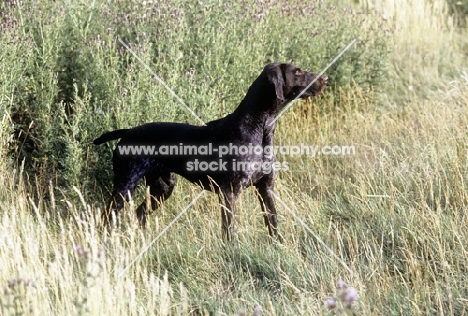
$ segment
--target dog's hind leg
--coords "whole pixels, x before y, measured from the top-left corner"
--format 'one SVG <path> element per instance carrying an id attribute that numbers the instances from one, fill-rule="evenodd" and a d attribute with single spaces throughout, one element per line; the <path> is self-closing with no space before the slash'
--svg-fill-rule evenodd
<path id="1" fill-rule="evenodd" d="M 142 159 L 126 160 L 128 161 L 120 160 L 114 158 L 114 185 L 111 198 L 106 209 L 102 214 L 102 221 L 107 224 L 117 217 L 119 211 L 123 208 L 126 201 L 128 201 L 138 183 L 147 172 L 150 167 L 150 165 L 148 161 Z"/>
<path id="2" fill-rule="evenodd" d="M 171 196 L 174 187 L 176 183 L 176 177 L 174 173 L 170 172 L 168 168 L 161 164 L 156 163 L 153 167 L 151 171 L 146 174 L 146 187 L 149 187 L 150 198 L 151 204 L 151 209 L 154 210 L 158 208 L 162 202 Z M 147 206 L 147 202 L 146 200 L 141 204 L 140 204 L 136 211 L 139 224 L 144 228 L 146 224 Z"/>

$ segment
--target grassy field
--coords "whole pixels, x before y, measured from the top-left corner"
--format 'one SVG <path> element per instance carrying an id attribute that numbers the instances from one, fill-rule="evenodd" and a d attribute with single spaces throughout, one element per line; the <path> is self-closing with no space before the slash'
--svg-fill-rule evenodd
<path id="1" fill-rule="evenodd" d="M 200 1 L 193 4 L 177 1 L 7 1 L 0 4 L 0 116 L 0 315 L 436 315 L 468 315 L 468 150 L 468 39 L 463 12 L 468 12 L 463 2 L 435 0 L 375 0 L 344 6 L 342 1 L 255 1 Z M 122 224 L 107 232 L 98 231 L 96 223 L 111 191 L 111 155 L 114 144 L 96 147 L 90 143 L 105 130 L 134 126 L 151 120 L 198 123 L 119 41 L 119 37 L 206 122 L 232 112 L 266 63 L 291 61 L 304 69 L 319 72 L 352 40 L 358 40 L 327 72 L 331 84 L 320 97 L 294 104 L 278 122 L 275 139 L 276 145 L 354 146 L 354 155 L 289 156 L 278 154 L 276 160 L 289 163 L 289 170 L 277 174 L 276 189 L 280 231 L 284 237 L 284 244 L 270 243 L 254 190 L 244 191 L 237 203 L 235 219 L 235 243 L 226 246 L 221 240 L 219 205 L 216 195 L 206 192 L 157 241 L 153 241 L 201 191 L 180 177 L 173 196 L 150 216 L 147 230 L 139 229 L 133 211 L 146 194 L 141 187 L 121 214 Z M 355 290 L 359 298 L 349 307 L 345 297 Z M 336 309 L 328 308 L 336 298 Z"/>

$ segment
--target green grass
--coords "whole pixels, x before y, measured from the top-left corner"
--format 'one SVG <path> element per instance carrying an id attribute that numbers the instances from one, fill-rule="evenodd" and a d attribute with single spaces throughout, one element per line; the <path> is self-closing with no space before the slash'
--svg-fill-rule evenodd
<path id="1" fill-rule="evenodd" d="M 0 93 L 1 126 L 0 137 L 0 315 L 231 315 L 252 314 L 255 307 L 261 305 L 264 315 L 304 315 L 329 314 L 372 315 L 467 314 L 468 243 L 467 222 L 468 43 L 465 29 L 458 28 L 450 16 L 451 9 L 442 0 L 380 1 L 347 7 L 319 1 L 300 2 L 206 1 L 190 4 L 175 0 L 157 3 L 126 0 L 111 4 L 106 1 L 5 2 L 1 4 Z M 227 245 L 221 241 L 218 197 L 207 192 L 127 270 L 123 271 L 201 191 L 180 177 L 173 196 L 150 216 L 147 230 L 139 229 L 133 211 L 145 194 L 141 187 L 121 215 L 122 223 L 107 233 L 99 232 L 96 221 L 111 189 L 111 156 L 113 145 L 95 147 L 90 142 L 106 130 L 129 127 L 148 121 L 175 121 L 199 124 L 119 42 L 120 37 L 206 122 L 232 112 L 266 62 L 291 60 L 305 70 L 320 71 L 353 39 L 359 40 L 327 73 L 332 82 L 322 96 L 295 104 L 278 122 L 275 139 L 276 145 L 353 145 L 356 154 L 288 157 L 278 154 L 277 160 L 289 163 L 289 170 L 277 173 L 276 193 L 288 207 L 277 201 L 283 244 L 270 243 L 254 190 L 245 191 L 236 203 L 235 244 Z M 359 299 L 350 310 L 339 305 L 334 311 L 326 309 L 327 298 L 341 295 L 335 284 L 340 278 L 358 291 Z M 294 212 L 331 249 L 339 261 L 289 213 Z"/>

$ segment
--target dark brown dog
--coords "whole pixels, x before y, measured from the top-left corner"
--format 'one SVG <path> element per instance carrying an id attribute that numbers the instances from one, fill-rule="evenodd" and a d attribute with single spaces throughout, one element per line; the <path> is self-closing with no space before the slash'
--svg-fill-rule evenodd
<path id="1" fill-rule="evenodd" d="M 225 117 L 208 123 L 204 126 L 194 126 L 186 124 L 157 122 L 145 124 L 134 128 L 117 130 L 104 134 L 95 140 L 94 144 L 98 145 L 108 141 L 121 138 L 113 155 L 114 186 L 111 199 L 107 211 L 103 213 L 104 220 L 108 220 L 122 208 L 126 199 L 132 194 L 139 181 L 144 177 L 151 195 L 151 205 L 154 210 L 160 203 L 171 195 L 176 182 L 175 174 L 178 174 L 208 190 L 213 191 L 220 195 L 223 239 L 232 240 L 232 222 L 235 200 L 243 189 L 253 185 L 258 191 L 265 222 L 271 236 L 281 240 L 277 228 L 277 215 L 272 194 L 276 164 L 274 156 L 260 150 L 273 145 L 275 123 L 270 124 L 287 104 L 298 96 L 312 81 L 316 80 L 299 98 L 305 98 L 319 94 L 326 86 L 328 79 L 325 75 L 317 78 L 317 74 L 304 71 L 290 64 L 268 64 L 249 88 L 246 96 L 235 111 Z M 137 216 L 140 224 L 144 226 L 146 221 L 146 201 L 137 208 Z"/>

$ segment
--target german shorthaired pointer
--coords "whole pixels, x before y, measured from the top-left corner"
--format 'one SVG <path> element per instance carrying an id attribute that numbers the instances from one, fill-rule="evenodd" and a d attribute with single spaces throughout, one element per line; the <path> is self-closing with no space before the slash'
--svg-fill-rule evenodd
<path id="1" fill-rule="evenodd" d="M 114 183 L 111 200 L 102 217 L 107 223 L 123 206 L 141 179 L 145 178 L 151 197 L 151 208 L 156 209 L 160 203 L 171 195 L 176 182 L 175 174 L 181 175 L 190 181 L 218 194 L 221 202 L 222 234 L 229 242 L 232 238 L 232 221 L 235 208 L 234 202 L 242 190 L 252 185 L 257 188 L 265 223 L 271 236 L 281 241 L 277 228 L 277 216 L 272 192 L 274 185 L 275 168 L 281 167 L 272 154 L 262 150 L 272 146 L 275 127 L 275 120 L 282 109 L 302 92 L 300 99 L 316 95 L 323 91 L 328 81 L 327 77 L 304 71 L 290 64 L 275 63 L 267 65 L 250 87 L 245 97 L 234 112 L 220 119 L 209 122 L 204 126 L 195 126 L 186 124 L 162 122 L 149 123 L 129 129 L 122 129 L 105 133 L 93 142 L 97 145 L 113 140 L 121 139 L 113 154 Z M 143 227 L 146 222 L 146 202 L 143 202 L 136 211 L 139 222 Z M 307 90 L 303 91 L 314 79 L 315 81 Z"/>

